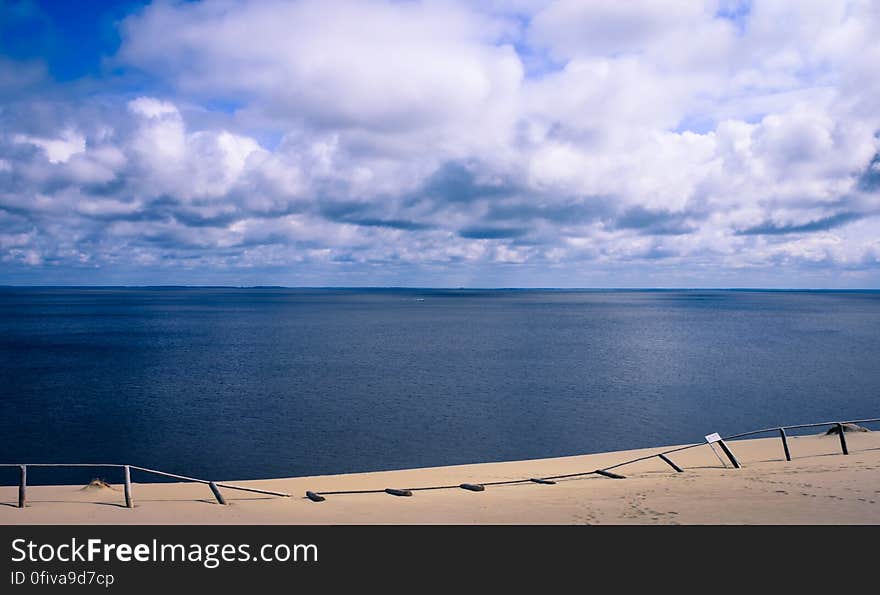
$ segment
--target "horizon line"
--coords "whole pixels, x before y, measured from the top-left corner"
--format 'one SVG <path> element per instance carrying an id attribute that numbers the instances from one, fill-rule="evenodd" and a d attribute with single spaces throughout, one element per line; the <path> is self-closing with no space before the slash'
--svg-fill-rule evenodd
<path id="1" fill-rule="evenodd" d="M 505 286 L 354 286 L 331 286 L 308 285 L 298 286 L 276 285 L 218 285 L 214 284 L 194 285 L 170 284 L 117 284 L 99 285 L 49 284 L 45 285 L 29 284 L 0 284 L 0 289 L 183 289 L 275 289 L 298 290 L 411 290 L 506 291 L 705 291 L 709 290 L 720 291 L 824 291 L 845 292 L 880 291 L 878 287 L 842 288 L 820 287 L 810 287 L 726 286 L 659 287 L 643 286 L 616 287 L 612 286 L 598 287 L 554 287 L 546 286 L 527 287 Z"/>

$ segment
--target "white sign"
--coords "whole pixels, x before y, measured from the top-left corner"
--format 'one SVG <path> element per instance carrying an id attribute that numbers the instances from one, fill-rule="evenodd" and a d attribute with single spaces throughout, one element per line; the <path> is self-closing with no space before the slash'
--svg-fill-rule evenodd
<path id="1" fill-rule="evenodd" d="M 710 444 L 712 443 L 721 441 L 721 436 L 717 433 L 713 433 L 709 435 L 706 435 L 705 438 L 706 442 Z"/>

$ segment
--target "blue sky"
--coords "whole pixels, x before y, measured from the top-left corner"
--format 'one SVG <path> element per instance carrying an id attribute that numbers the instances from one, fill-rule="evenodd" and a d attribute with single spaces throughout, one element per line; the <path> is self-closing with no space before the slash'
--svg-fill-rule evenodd
<path id="1" fill-rule="evenodd" d="M 1 2 L 2 10 L 2 35 L 0 43 L 4 55 L 15 60 L 37 60 L 45 63 L 51 76 L 58 81 L 69 81 L 88 76 L 102 76 L 102 58 L 113 55 L 121 42 L 116 24 L 127 15 L 142 9 L 149 2 L 137 1 L 91 0 L 87 2 L 74 2 L 57 0 L 41 2 Z"/>
<path id="2" fill-rule="evenodd" d="M 0 284 L 152 284 L 617 287 L 880 287 L 880 76 L 880 15 L 875 2 L 849 0 L 740 2 L 735 0 L 613 3 L 584 0 L 405 1 L 227 0 L 85 3 L 0 0 Z"/>

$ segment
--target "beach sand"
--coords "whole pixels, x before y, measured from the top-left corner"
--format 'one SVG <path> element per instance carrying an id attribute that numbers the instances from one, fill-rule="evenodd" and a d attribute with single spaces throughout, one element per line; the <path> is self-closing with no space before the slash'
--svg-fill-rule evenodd
<path id="1" fill-rule="evenodd" d="M 17 509 L 17 487 L 0 487 L 0 524 L 805 524 L 880 524 L 880 432 L 846 432 L 850 455 L 842 455 L 837 435 L 789 437 L 793 460 L 787 463 L 778 437 L 728 442 L 741 463 L 742 469 L 725 468 L 707 444 L 669 456 L 686 471 L 679 473 L 657 458 L 616 469 L 627 478 L 620 480 L 593 475 L 560 481 L 555 485 L 526 484 L 488 487 L 482 493 L 460 489 L 416 491 L 411 498 L 379 494 L 328 495 L 325 502 L 316 503 L 305 498 L 305 491 L 365 490 L 486 482 L 566 474 L 603 468 L 631 458 L 663 451 L 666 447 L 558 458 L 393 471 L 238 482 L 230 479 L 228 483 L 292 493 L 289 499 L 223 489 L 228 506 L 217 505 L 207 485 L 187 483 L 134 483 L 135 509 L 125 509 L 122 485 L 85 489 L 81 486 L 28 486 L 28 507 Z"/>

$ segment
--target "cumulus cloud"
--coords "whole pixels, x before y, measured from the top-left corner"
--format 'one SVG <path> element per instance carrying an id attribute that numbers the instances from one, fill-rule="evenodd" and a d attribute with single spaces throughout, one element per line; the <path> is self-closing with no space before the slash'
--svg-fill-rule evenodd
<path id="1" fill-rule="evenodd" d="M 125 42 L 118 59 L 169 78 L 183 91 L 198 97 L 230 97 L 284 123 L 298 122 L 317 129 L 360 129 L 362 143 L 373 141 L 373 148 L 394 150 L 395 146 L 371 135 L 403 136 L 413 132 L 427 133 L 441 142 L 449 137 L 469 135 L 475 127 L 490 135 L 490 125 L 508 115 L 522 74 L 519 58 L 510 44 L 497 44 L 505 24 L 455 3 L 324 0 L 243 2 L 221 1 L 184 4 L 160 3 L 122 23 Z"/>
<path id="2" fill-rule="evenodd" d="M 60 137 L 56 138 L 42 138 L 19 134 L 13 137 L 14 142 L 27 143 L 36 146 L 42 149 L 50 163 L 66 163 L 73 155 L 81 153 L 85 150 L 85 139 L 78 134 L 70 130 L 66 130 L 61 133 Z"/>
<path id="3" fill-rule="evenodd" d="M 51 280 L 65 271 L 89 270 L 97 282 L 125 270 L 127 280 L 253 281 L 295 284 L 700 285 L 876 285 L 880 278 L 876 232 L 880 206 L 879 84 L 872 70 L 880 58 L 880 10 L 870 1 L 762 2 L 709 1 L 617 3 L 574 1 L 472 3 L 430 0 L 403 2 L 204 0 L 200 2 L 156 2 L 120 21 L 120 49 L 107 59 L 108 75 L 88 84 L 51 82 L 39 64 L 0 59 L 0 171 L 0 268 L 16 278 Z M 138 93 L 126 91 L 126 76 L 138 76 Z"/>

